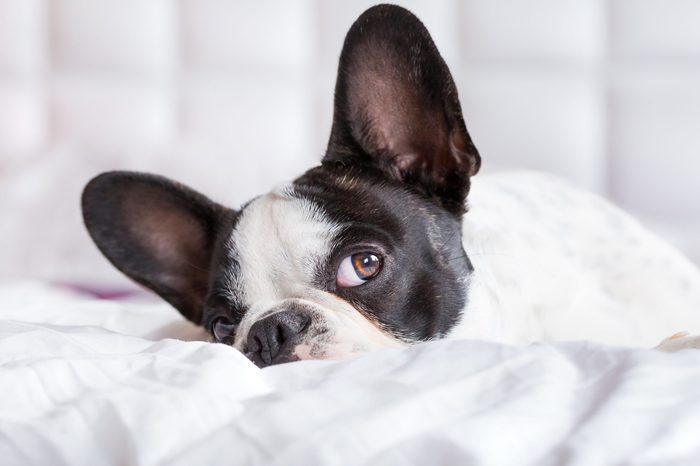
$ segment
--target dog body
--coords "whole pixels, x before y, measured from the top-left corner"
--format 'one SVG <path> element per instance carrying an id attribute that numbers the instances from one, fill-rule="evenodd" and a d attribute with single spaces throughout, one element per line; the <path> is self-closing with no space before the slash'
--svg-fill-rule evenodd
<path id="1" fill-rule="evenodd" d="M 464 220 L 464 246 L 474 266 L 469 288 L 470 299 L 461 322 L 450 336 L 462 338 L 473 338 L 518 344 L 541 340 L 591 340 L 613 344 L 644 347 L 656 345 L 662 337 L 682 330 L 700 334 L 700 274 L 696 267 L 674 249 L 650 233 L 627 214 L 596 195 L 580 190 L 552 176 L 532 173 L 519 173 L 475 178 L 470 197 L 470 209 Z"/>
<path id="2" fill-rule="evenodd" d="M 381 348 L 398 347 L 440 338 L 477 338 L 517 344 L 542 339 L 589 339 L 620 344 L 650 345 L 679 330 L 700 331 L 700 273 L 668 246 L 652 237 L 626 215 L 593 195 L 585 194 L 544 175 L 502 175 L 471 182 L 482 160 L 468 133 L 452 76 L 424 27 L 416 17 L 400 7 L 382 5 L 366 11 L 349 30 L 340 59 L 332 132 L 323 162 L 293 181 L 234 210 L 220 205 L 178 183 L 153 175 L 115 171 L 95 177 L 87 186 L 82 197 L 85 224 L 100 250 L 126 275 L 159 294 L 186 317 L 209 330 L 216 341 L 235 346 L 260 366 L 307 358 L 341 358 Z"/>

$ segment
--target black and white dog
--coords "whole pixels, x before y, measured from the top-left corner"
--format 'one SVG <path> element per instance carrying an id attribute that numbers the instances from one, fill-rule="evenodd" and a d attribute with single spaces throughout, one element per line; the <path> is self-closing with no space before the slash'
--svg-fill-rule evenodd
<path id="1" fill-rule="evenodd" d="M 233 345 L 261 366 L 308 358 L 342 358 L 362 352 L 442 338 L 473 338 L 520 344 L 536 340 L 589 339 L 616 344 L 651 345 L 681 329 L 700 334 L 700 273 L 691 264 L 620 211 L 595 196 L 580 192 L 549 176 L 532 174 L 504 175 L 473 179 L 482 161 L 465 125 L 457 91 L 450 73 L 423 24 L 406 9 L 383 4 L 365 11 L 350 29 L 341 54 L 336 87 L 333 126 L 323 162 L 287 185 L 254 199 L 238 210 L 226 208 L 182 185 L 159 176 L 128 172 L 109 172 L 96 177 L 86 186 L 82 201 L 85 224 L 100 250 L 123 273 L 162 296 L 188 319 L 207 328 L 217 341 Z M 678 338 L 665 345 L 672 347 L 698 344 L 691 338 Z"/>

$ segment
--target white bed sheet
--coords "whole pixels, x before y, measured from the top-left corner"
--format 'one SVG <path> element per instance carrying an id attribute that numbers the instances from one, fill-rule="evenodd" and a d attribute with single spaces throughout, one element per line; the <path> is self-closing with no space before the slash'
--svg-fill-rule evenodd
<path id="1" fill-rule="evenodd" d="M 198 329 L 181 320 L 177 313 L 163 304 L 140 304 L 97 301 L 36 283 L 16 283 L 0 287 L 0 464 L 4 465 L 245 464 L 412 464 L 557 465 L 638 464 L 643 465 L 700 464 L 700 351 L 686 350 L 675 354 L 607 347 L 583 342 L 532 345 L 519 348 L 474 341 L 442 341 L 420 345 L 406 351 L 388 350 L 345 362 L 303 361 L 260 370 L 236 351 L 224 345 L 161 338 L 168 335 L 191 340 L 202 335 Z"/>

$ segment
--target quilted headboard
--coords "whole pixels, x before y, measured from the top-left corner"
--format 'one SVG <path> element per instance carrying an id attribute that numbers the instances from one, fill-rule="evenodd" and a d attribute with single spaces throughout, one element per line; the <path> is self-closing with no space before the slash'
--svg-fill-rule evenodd
<path id="1" fill-rule="evenodd" d="M 91 245 L 79 222 L 78 199 L 83 183 L 97 172 L 116 168 L 153 171 L 177 178 L 223 202 L 237 204 L 281 181 L 288 179 L 320 159 L 329 131 L 336 62 L 344 34 L 357 15 L 374 2 L 327 0 L 268 1 L 182 0 L 0 0 L 0 254 L 0 277 L 32 276 L 83 282 L 122 283 Z M 469 128 L 482 154 L 485 172 L 516 168 L 532 168 L 554 172 L 605 195 L 629 209 L 700 262 L 700 2 L 693 0 L 528 0 L 425 1 L 399 1 L 423 18 L 456 77 Z"/>

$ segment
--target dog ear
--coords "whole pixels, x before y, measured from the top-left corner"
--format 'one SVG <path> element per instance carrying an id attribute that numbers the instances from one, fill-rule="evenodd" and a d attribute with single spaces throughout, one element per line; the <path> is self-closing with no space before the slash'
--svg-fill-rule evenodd
<path id="1" fill-rule="evenodd" d="M 201 324 L 202 311 L 208 290 L 211 258 L 218 230 L 228 210 L 183 185 L 159 176 L 130 172 L 107 172 L 89 181 L 83 192 L 82 201 L 83 218 L 88 231 L 101 252 L 122 272 L 137 282 L 151 289 L 171 304 L 193 323 Z"/>
<path id="2" fill-rule="evenodd" d="M 470 179 L 480 168 L 480 157 L 466 129 L 455 85 L 448 68 L 423 24 L 409 11 L 393 5 L 378 5 L 364 12 L 352 26 L 346 37 L 340 59 L 335 94 L 333 126 L 324 162 L 333 161 L 349 164 L 359 164 L 378 168 L 392 178 L 409 184 L 457 215 L 462 215 Z"/>

